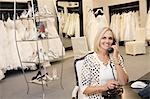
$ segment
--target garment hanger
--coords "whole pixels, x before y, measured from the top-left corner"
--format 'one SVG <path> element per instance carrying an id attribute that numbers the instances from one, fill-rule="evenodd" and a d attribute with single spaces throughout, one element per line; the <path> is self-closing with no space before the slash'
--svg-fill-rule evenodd
<path id="1" fill-rule="evenodd" d="M 2 21 L 6 21 L 5 20 L 3 12 L 1 15 Z"/>
<path id="2" fill-rule="evenodd" d="M 95 13 L 94 14 L 104 13 L 102 9 L 97 9 Z"/>
<path id="3" fill-rule="evenodd" d="M 105 13 L 101 10 L 103 9 L 97 9 L 95 13 L 94 14 L 96 18 L 98 15 L 103 15 Z"/>
<path id="4" fill-rule="evenodd" d="M 89 8 L 88 12 L 92 12 L 94 10 L 90 9 Z"/>

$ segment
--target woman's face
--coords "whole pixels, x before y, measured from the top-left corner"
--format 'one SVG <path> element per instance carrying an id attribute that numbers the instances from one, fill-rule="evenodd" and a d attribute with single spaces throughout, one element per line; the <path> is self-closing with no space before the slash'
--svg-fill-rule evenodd
<path id="1" fill-rule="evenodd" d="M 106 31 L 108 32 L 105 32 L 100 41 L 100 47 L 105 50 L 107 50 L 110 46 L 111 48 L 111 46 L 113 42 L 113 36 L 111 31 Z"/>

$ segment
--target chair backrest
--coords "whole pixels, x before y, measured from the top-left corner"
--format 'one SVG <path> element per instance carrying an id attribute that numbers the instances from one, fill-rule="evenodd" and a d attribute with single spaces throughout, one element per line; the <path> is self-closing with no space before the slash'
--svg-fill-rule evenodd
<path id="1" fill-rule="evenodd" d="M 79 58 L 79 57 L 83 56 L 88 53 L 88 48 L 86 38 L 85 36 L 81 37 L 71 37 L 72 46 L 74 55 L 75 58 Z"/>
<path id="2" fill-rule="evenodd" d="M 82 94 L 80 90 L 81 82 L 81 68 L 83 65 L 85 57 L 89 54 L 92 54 L 94 52 L 91 52 L 87 54 L 86 55 L 75 60 L 74 64 L 74 68 L 76 77 L 76 85 L 79 86 L 78 97 L 78 99 L 83 99 L 84 95 Z"/>

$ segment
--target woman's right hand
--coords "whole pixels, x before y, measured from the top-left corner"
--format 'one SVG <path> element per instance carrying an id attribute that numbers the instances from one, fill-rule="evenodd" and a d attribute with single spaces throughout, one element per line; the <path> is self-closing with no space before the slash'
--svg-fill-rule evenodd
<path id="1" fill-rule="evenodd" d="M 114 80 L 110 80 L 103 86 L 107 87 L 107 90 L 117 88 L 118 84 L 119 85 L 118 81 Z"/>

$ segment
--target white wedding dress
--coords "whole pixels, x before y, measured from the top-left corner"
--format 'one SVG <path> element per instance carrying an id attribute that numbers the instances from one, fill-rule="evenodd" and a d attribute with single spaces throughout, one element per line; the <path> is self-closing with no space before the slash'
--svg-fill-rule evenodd
<path id="1" fill-rule="evenodd" d="M 20 63 L 17 51 L 16 45 L 15 34 L 14 25 L 14 21 L 9 18 L 8 19 L 6 23 L 5 21 L 5 25 L 7 29 L 7 33 L 8 35 L 7 34 L 8 38 L 7 37 L 8 42 L 7 47 L 9 50 L 7 54 L 8 58 L 8 66 L 9 66 L 11 67 L 6 69 L 8 70 L 15 69 L 19 66 L 20 66 Z"/>
<path id="2" fill-rule="evenodd" d="M 7 60 L 8 60 L 6 55 L 7 53 L 8 48 L 7 47 L 7 34 L 6 29 L 2 20 L 0 20 L 0 24 L 1 28 L 0 30 L 0 34 L 2 38 L 0 40 L 0 49 L 1 47 L 0 52 L 0 80 L 4 78 L 6 76 L 4 75 L 5 71 L 4 70 L 7 65 Z"/>

